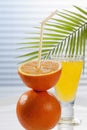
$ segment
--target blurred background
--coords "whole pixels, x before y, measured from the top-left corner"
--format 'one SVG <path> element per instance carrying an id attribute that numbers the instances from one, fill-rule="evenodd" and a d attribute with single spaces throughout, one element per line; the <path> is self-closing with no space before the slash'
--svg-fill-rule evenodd
<path id="1" fill-rule="evenodd" d="M 17 73 L 18 62 L 19 64 L 20 60 L 16 57 L 24 53 L 24 51 L 16 49 L 21 46 L 20 45 L 21 42 L 25 41 L 24 37 L 28 36 L 28 33 L 32 32 L 33 28 L 34 27 L 40 24 L 40 22 L 52 12 L 56 10 L 56 9 L 60 11 L 61 10 L 63 9 L 74 10 L 73 5 L 75 5 L 79 6 L 83 8 L 87 8 L 86 5 L 86 0 L 81 1 L 79 0 L 4 0 L 0 0 L 0 106 L 4 105 L 15 104 L 18 98 L 24 91 L 28 90 L 27 89 L 20 79 Z M 77 100 L 78 104 L 85 106 L 87 106 L 87 105 L 85 102 L 85 101 L 87 98 L 86 94 L 87 88 L 87 50 L 86 53 L 86 59 L 85 57 L 86 62 L 85 67 L 85 71 L 84 76 L 82 73 L 81 79 L 79 85 L 77 96 L 78 97 Z"/>

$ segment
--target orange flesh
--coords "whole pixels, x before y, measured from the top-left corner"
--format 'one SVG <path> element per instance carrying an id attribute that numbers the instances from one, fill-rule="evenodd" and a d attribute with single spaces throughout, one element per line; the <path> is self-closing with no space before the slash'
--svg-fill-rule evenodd
<path id="1" fill-rule="evenodd" d="M 39 75 L 41 75 L 51 73 L 57 71 L 58 71 L 59 67 L 59 63 L 54 61 L 46 60 L 48 61 L 41 61 L 41 66 L 42 67 L 38 68 L 38 61 L 31 61 L 24 64 L 20 67 L 20 71 L 26 74 Z"/>

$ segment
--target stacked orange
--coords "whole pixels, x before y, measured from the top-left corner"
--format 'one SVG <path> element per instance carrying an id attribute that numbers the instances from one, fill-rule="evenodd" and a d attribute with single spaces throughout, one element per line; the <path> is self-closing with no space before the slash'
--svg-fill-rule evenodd
<path id="1" fill-rule="evenodd" d="M 47 90 L 53 87 L 57 82 L 60 76 L 61 72 L 61 64 L 55 61 L 50 60 L 42 61 L 41 60 L 41 65 L 38 69 L 38 62 L 37 60 L 35 61 L 30 61 L 19 66 L 18 70 L 18 74 L 19 74 L 22 80 L 25 84 L 27 86 L 33 90 L 28 91 L 23 94 L 22 95 L 19 99 L 18 103 L 17 104 L 17 115 L 19 120 L 23 127 L 27 130 L 47 130 L 51 129 L 56 125 L 60 118 L 61 113 L 61 109 L 59 101 L 55 98 L 55 96 L 47 92 Z"/>

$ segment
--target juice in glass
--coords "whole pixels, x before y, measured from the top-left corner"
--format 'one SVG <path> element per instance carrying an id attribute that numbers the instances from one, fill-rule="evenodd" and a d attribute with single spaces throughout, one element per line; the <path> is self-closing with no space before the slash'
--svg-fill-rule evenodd
<path id="1" fill-rule="evenodd" d="M 68 102 L 73 100 L 75 96 L 79 81 L 83 66 L 83 61 L 62 61 L 62 72 L 59 80 L 55 87 L 56 93 L 58 97 L 59 100 L 64 102 Z"/>

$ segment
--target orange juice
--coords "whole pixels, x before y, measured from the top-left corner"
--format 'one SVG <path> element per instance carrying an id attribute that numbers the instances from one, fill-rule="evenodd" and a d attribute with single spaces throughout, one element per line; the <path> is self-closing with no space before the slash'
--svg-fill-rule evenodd
<path id="1" fill-rule="evenodd" d="M 62 72 L 59 80 L 55 87 L 56 93 L 58 97 L 58 99 L 64 102 L 65 100 L 65 102 L 72 101 L 74 99 L 78 85 L 79 81 L 83 66 L 83 61 L 63 61 L 62 64 Z"/>

